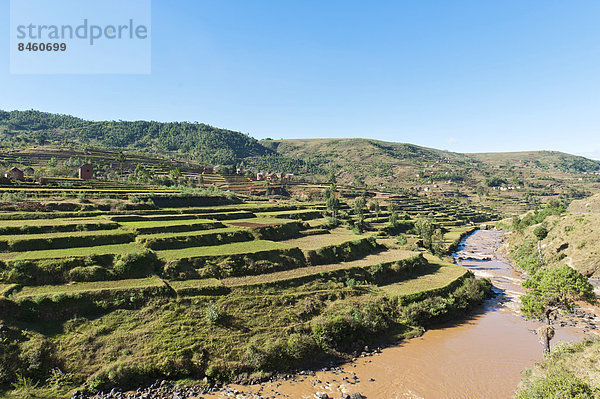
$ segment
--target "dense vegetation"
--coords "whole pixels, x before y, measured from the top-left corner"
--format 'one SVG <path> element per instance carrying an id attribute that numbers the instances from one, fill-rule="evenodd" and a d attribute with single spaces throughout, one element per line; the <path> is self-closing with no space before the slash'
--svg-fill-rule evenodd
<path id="1" fill-rule="evenodd" d="M 4 145 L 31 144 L 42 144 L 46 142 L 75 143 L 100 146 L 104 148 L 123 148 L 145 150 L 158 154 L 163 153 L 180 154 L 191 160 L 213 165 L 231 165 L 244 164 L 260 168 L 265 168 L 290 172 L 306 172 L 306 164 L 302 161 L 286 158 L 263 146 L 255 139 L 239 132 L 216 128 L 202 123 L 180 122 L 165 123 L 152 121 L 88 121 L 66 115 L 52 114 L 31 110 L 29 111 L 0 111 L 0 139 Z"/>

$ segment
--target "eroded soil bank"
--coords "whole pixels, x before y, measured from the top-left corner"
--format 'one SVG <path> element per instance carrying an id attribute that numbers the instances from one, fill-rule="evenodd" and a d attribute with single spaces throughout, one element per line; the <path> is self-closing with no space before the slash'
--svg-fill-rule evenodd
<path id="1" fill-rule="evenodd" d="M 313 398 L 317 392 L 325 393 L 332 398 L 340 398 L 344 394 L 359 392 L 367 398 L 389 399 L 396 398 L 507 398 L 511 397 L 521 377 L 521 371 L 531 366 L 543 356 L 543 350 L 534 332 L 539 323 L 524 320 L 518 313 L 519 304 L 518 297 L 523 291 L 520 275 L 514 271 L 508 260 L 499 250 L 502 243 L 501 232 L 480 230 L 466 238 L 454 256 L 457 262 L 473 271 L 477 276 L 491 278 L 497 296 L 490 299 L 473 315 L 459 323 L 446 325 L 428 331 L 421 337 L 405 341 L 399 344 L 340 367 L 296 376 L 290 379 L 250 386 L 229 385 L 216 394 L 202 395 L 206 398 Z M 585 334 L 596 333 L 596 318 L 590 314 L 593 309 L 582 308 L 575 317 L 557 321 L 557 333 L 552 343 L 580 340 Z"/>

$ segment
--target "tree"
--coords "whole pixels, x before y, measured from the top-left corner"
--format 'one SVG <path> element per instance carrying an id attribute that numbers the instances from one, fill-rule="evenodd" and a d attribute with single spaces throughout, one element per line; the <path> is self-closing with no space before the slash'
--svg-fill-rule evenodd
<path id="1" fill-rule="evenodd" d="M 365 229 L 364 214 L 364 210 L 366 205 L 366 201 L 363 195 L 355 198 L 353 205 L 354 212 L 357 216 L 357 220 L 355 223 L 355 227 L 361 232 Z"/>
<path id="2" fill-rule="evenodd" d="M 337 198 L 333 192 L 332 191 L 326 201 L 327 210 L 332 213 L 332 219 L 336 219 L 337 215 L 337 211 L 340 207 L 340 203 L 338 198 Z"/>
<path id="3" fill-rule="evenodd" d="M 376 200 L 374 200 L 374 201 L 370 203 L 369 208 L 371 211 L 375 212 L 376 216 L 379 217 L 381 212 L 381 207 L 378 201 Z"/>
<path id="4" fill-rule="evenodd" d="M 523 282 L 523 286 L 530 289 L 527 293 L 521 297 L 521 311 L 526 318 L 546 321 L 546 325 L 539 328 L 538 333 L 546 353 L 550 352 L 550 342 L 554 335 L 554 328 L 551 321 L 553 314 L 558 311 L 572 312 L 575 300 L 585 300 L 589 302 L 594 301 L 593 286 L 588 282 L 587 278 L 567 265 L 556 268 L 544 269 L 539 271 L 530 278 Z"/>
<path id="5" fill-rule="evenodd" d="M 355 214 L 359 216 L 363 216 L 364 214 L 364 210 L 366 205 L 366 201 L 364 197 L 362 196 L 358 196 L 360 197 L 356 197 L 353 203 L 353 206 Z"/>
<path id="6" fill-rule="evenodd" d="M 327 178 L 327 182 L 333 185 L 337 183 L 337 181 L 336 174 L 334 170 L 331 170 L 329 173 Z"/>
<path id="7" fill-rule="evenodd" d="M 170 175 L 171 179 L 175 180 L 177 183 L 178 185 L 179 183 L 179 179 L 181 178 L 182 174 L 181 168 L 179 167 L 174 168 L 176 169 L 171 170 Z"/>
<path id="8" fill-rule="evenodd" d="M 548 233 L 549 233 L 547 228 L 543 225 L 540 225 L 533 229 L 533 234 L 537 237 L 538 241 L 538 253 L 541 265 L 543 266 L 544 265 L 543 260 L 541 249 L 541 241 L 547 237 Z"/>
<path id="9" fill-rule="evenodd" d="M 533 230 L 533 234 L 537 237 L 538 241 L 541 241 L 547 237 L 548 233 L 549 233 L 547 228 L 543 225 L 539 225 Z"/>
<path id="10" fill-rule="evenodd" d="M 120 177 L 122 181 L 123 179 L 123 165 L 126 160 L 126 158 L 122 150 L 120 150 L 116 158 L 116 161 L 119 162 L 120 166 Z"/>
<path id="11" fill-rule="evenodd" d="M 395 211 L 393 211 L 390 216 L 389 219 L 389 223 L 392 227 L 396 227 L 398 223 L 398 213 Z"/>
<path id="12" fill-rule="evenodd" d="M 421 218 L 416 220 L 414 225 L 414 229 L 417 234 L 421 239 L 423 243 L 423 247 L 428 249 L 432 249 L 432 240 L 434 233 L 436 229 L 434 223 L 429 219 L 425 218 Z"/>

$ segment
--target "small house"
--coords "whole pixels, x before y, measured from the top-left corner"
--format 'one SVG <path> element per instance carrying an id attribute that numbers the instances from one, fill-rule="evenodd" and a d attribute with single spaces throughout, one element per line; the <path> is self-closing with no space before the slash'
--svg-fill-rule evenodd
<path id="1" fill-rule="evenodd" d="M 5 179 L 6 178 L 12 180 L 17 180 L 21 181 L 25 180 L 23 171 L 22 171 L 16 167 L 14 167 L 10 169 L 4 174 Z"/>
<path id="2" fill-rule="evenodd" d="M 80 179 L 89 180 L 93 178 L 93 169 L 92 165 L 86 163 L 86 164 L 81 165 L 79 168 L 79 177 Z"/>
<path id="3" fill-rule="evenodd" d="M 293 180 L 294 178 L 294 174 L 291 174 L 289 173 L 285 175 L 285 179 L 289 181 Z"/>
<path id="4" fill-rule="evenodd" d="M 256 175 L 256 179 L 257 181 L 261 181 L 265 178 L 264 177 L 263 173 L 257 173 Z"/>

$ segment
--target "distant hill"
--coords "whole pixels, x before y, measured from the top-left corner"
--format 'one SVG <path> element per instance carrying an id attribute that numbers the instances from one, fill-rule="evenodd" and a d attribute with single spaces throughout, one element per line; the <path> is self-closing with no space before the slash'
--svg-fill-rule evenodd
<path id="1" fill-rule="evenodd" d="M 322 168 L 335 170 L 341 180 L 359 184 L 362 180 L 369 185 L 426 186 L 449 184 L 466 184 L 473 187 L 479 185 L 490 187 L 499 186 L 540 188 L 544 186 L 555 187 L 567 181 L 577 181 L 582 172 L 594 172 L 600 170 L 600 162 L 582 157 L 554 151 L 540 151 L 505 153 L 460 154 L 408 144 L 384 142 L 370 139 L 296 139 L 292 140 L 266 140 L 260 141 L 264 146 L 290 158 L 310 159 Z M 599 178 L 590 178 L 595 181 Z"/>
<path id="2" fill-rule="evenodd" d="M 178 122 L 165 123 L 150 121 L 88 121 L 68 115 L 54 114 L 31 110 L 29 111 L 0 111 L 0 142 L 5 147 L 53 143 L 88 145 L 109 149 L 128 149 L 143 150 L 158 154 L 171 154 L 206 164 L 225 164 L 234 165 L 239 164 L 258 167 L 271 167 L 293 172 L 310 171 L 302 161 L 289 159 L 262 145 L 255 139 L 243 133 L 217 128 L 202 123 Z"/>

